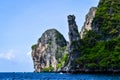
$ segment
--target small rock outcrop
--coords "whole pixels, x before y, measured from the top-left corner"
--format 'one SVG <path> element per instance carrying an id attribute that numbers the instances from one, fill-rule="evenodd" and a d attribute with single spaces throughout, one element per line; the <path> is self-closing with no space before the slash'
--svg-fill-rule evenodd
<path id="1" fill-rule="evenodd" d="M 35 72 L 48 71 L 56 71 L 59 67 L 59 65 L 58 65 L 61 59 L 64 55 L 66 50 L 67 43 L 65 39 L 62 34 L 58 32 L 58 31 L 54 29 L 52 29 L 45 31 L 42 35 L 42 36 L 38 41 L 38 43 L 32 46 L 32 55 L 34 66 Z M 63 64 L 62 62 L 61 64 Z"/>
<path id="2" fill-rule="evenodd" d="M 83 37 L 85 30 L 87 30 L 88 31 L 92 29 L 92 24 L 91 26 L 93 19 L 94 19 L 97 8 L 98 7 L 93 7 L 91 8 L 90 9 L 87 15 L 86 14 L 86 18 L 84 24 L 84 25 L 81 30 L 80 35 L 82 39 Z"/>
<path id="3" fill-rule="evenodd" d="M 69 15 L 68 18 L 69 34 L 69 51 L 68 49 L 69 53 L 69 62 L 66 68 L 66 71 L 71 71 L 75 69 L 77 65 L 76 66 L 75 61 L 79 54 L 79 51 L 76 49 L 81 45 L 79 44 L 80 36 L 78 31 L 78 27 L 75 20 L 75 16 L 73 15 Z M 76 45 L 76 43 L 77 43 L 77 44 Z"/>

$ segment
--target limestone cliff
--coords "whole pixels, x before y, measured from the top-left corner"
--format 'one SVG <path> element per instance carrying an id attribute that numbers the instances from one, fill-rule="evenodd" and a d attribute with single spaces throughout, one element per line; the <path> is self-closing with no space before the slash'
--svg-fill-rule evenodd
<path id="1" fill-rule="evenodd" d="M 74 15 L 70 15 L 66 18 L 68 18 L 69 38 L 69 42 L 66 41 L 62 34 L 60 34 L 57 30 L 53 29 L 48 30 L 44 32 L 42 36 L 38 41 L 38 43 L 32 46 L 32 56 L 34 64 L 35 72 L 48 71 L 56 71 L 75 72 L 117 72 L 115 71 L 120 72 L 120 41 L 120 17 L 119 12 L 120 14 L 120 0 L 100 0 L 98 7 L 92 7 L 89 11 L 89 12 L 86 16 L 86 20 L 82 29 L 79 35 L 78 27 L 75 20 L 75 16 Z M 85 31 L 85 35 L 84 33 Z M 84 34 L 84 38 L 83 36 Z"/>
<path id="2" fill-rule="evenodd" d="M 33 59 L 35 72 L 48 71 L 56 71 L 58 67 L 57 66 L 57 65 L 61 59 L 64 55 L 65 54 L 66 54 L 65 52 L 67 44 L 66 40 L 65 39 L 62 34 L 58 32 L 58 31 L 54 29 L 52 29 L 45 31 L 42 35 L 42 36 L 38 41 L 38 43 L 32 46 L 32 57 Z"/>
<path id="3" fill-rule="evenodd" d="M 92 29 L 92 24 L 91 26 L 93 19 L 94 19 L 97 8 L 98 7 L 94 7 L 90 8 L 90 9 L 87 15 L 86 14 L 86 18 L 84 24 L 84 25 L 81 30 L 80 35 L 82 39 L 85 32 L 86 29 L 87 31 Z"/>
<path id="4" fill-rule="evenodd" d="M 80 41 L 80 36 L 78 31 L 78 27 L 75 20 L 75 16 L 74 15 L 70 15 L 68 16 L 68 20 L 69 34 L 69 51 L 68 49 L 69 55 L 69 62 L 67 66 L 66 65 L 65 70 L 69 72 L 70 71 L 74 71 L 77 66 L 76 62 L 74 61 L 77 59 L 80 52 L 78 50 L 79 45 L 80 47 L 79 39 Z M 77 43 L 77 44 L 76 45 L 76 43 Z"/>
<path id="5" fill-rule="evenodd" d="M 102 40 L 107 41 L 111 39 L 112 38 L 118 37 L 120 33 L 120 23 L 119 25 L 120 21 L 120 0 L 100 0 L 97 11 L 95 15 L 95 17 L 92 24 L 93 26 L 92 25 L 92 30 L 94 31 L 101 36 L 102 36 L 101 39 Z"/>
<path id="6" fill-rule="evenodd" d="M 120 66 L 119 68 L 120 62 L 119 63 L 120 59 L 120 41 L 119 43 L 120 37 L 120 4 L 120 0 L 100 0 L 99 4 L 96 11 L 94 18 L 91 24 L 91 30 L 87 31 L 86 32 L 84 36 L 81 40 L 82 45 L 79 47 L 81 55 L 79 55 L 79 57 L 76 61 L 78 65 L 79 63 L 79 71 L 90 72 L 109 72 L 107 73 L 116 72 L 120 73 Z"/>

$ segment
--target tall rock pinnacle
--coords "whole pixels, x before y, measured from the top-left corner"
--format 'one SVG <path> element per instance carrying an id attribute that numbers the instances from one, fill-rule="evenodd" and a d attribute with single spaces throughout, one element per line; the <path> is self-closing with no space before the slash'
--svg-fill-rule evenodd
<path id="1" fill-rule="evenodd" d="M 79 44 L 80 36 L 78 30 L 78 26 L 76 24 L 75 20 L 75 16 L 73 15 L 69 15 L 68 18 L 69 34 L 69 41 L 70 39 L 69 43 L 70 41 L 69 46 L 69 60 L 68 67 L 68 71 L 70 71 L 74 70 L 74 69 L 76 65 L 75 61 L 78 55 L 79 55 L 79 51 L 76 49 L 81 45 Z M 73 44 L 76 43 L 77 42 L 77 44 Z"/>
<path id="2" fill-rule="evenodd" d="M 70 43 L 73 41 L 79 40 L 80 38 L 80 36 L 78 32 L 78 26 L 76 24 L 75 20 L 75 16 L 74 15 L 70 15 L 68 16 L 68 20 L 69 32 L 69 37 Z"/>

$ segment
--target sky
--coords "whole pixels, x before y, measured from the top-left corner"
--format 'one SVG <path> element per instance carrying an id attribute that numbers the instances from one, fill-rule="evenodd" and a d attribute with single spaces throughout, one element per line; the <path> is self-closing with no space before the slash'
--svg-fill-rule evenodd
<path id="1" fill-rule="evenodd" d="M 80 31 L 83 24 L 85 20 L 85 16 L 88 12 L 90 8 L 98 5 L 98 1 L 100 0 L 0 0 L 0 72 L 32 72 L 34 71 L 33 60 L 32 62 L 31 51 L 31 46 L 36 43 L 37 43 L 37 40 L 41 37 L 42 33 L 49 29 L 55 28 L 56 29 L 63 34 L 67 41 L 68 39 L 68 29 L 67 16 L 71 14 L 74 14 L 76 17 L 76 22 Z"/>

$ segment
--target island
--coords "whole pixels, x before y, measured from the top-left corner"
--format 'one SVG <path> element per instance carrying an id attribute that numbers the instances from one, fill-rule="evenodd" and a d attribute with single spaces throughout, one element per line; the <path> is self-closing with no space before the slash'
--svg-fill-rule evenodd
<path id="1" fill-rule="evenodd" d="M 49 29 L 43 33 L 41 37 L 39 38 L 37 43 L 32 45 L 32 52 L 31 52 L 34 65 L 35 72 L 56 72 L 75 73 L 79 73 L 83 72 L 88 73 L 95 73 L 95 72 L 99 73 L 103 72 L 110 73 L 119 73 L 120 71 L 120 0 L 100 0 L 98 5 L 99 6 L 90 8 L 90 9 L 87 15 L 86 16 L 84 24 L 80 32 L 79 33 L 78 27 L 75 20 L 75 16 L 73 15 L 68 15 L 67 17 L 68 21 L 68 25 L 69 33 L 68 31 L 69 41 L 67 41 L 64 37 L 58 30 L 54 29 Z"/>

